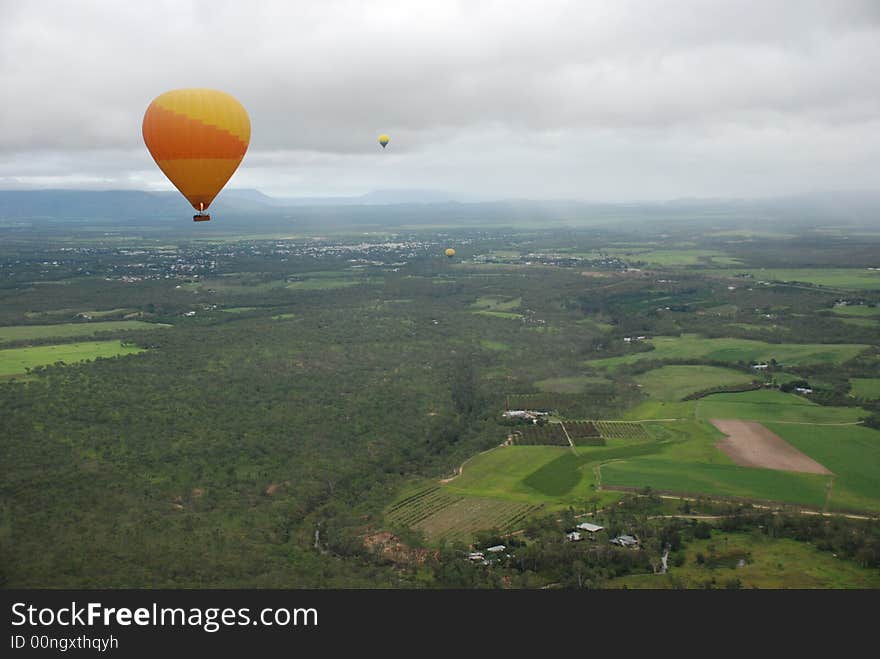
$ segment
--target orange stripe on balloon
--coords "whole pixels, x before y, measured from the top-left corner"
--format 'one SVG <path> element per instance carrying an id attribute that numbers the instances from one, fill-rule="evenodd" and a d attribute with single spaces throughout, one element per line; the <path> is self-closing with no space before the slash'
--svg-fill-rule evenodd
<path id="1" fill-rule="evenodd" d="M 201 158 L 234 159 L 240 160 L 246 152 L 248 144 L 226 130 L 163 108 L 154 102 L 150 106 L 144 116 L 143 135 L 146 144 L 155 160 L 166 160 Z"/>

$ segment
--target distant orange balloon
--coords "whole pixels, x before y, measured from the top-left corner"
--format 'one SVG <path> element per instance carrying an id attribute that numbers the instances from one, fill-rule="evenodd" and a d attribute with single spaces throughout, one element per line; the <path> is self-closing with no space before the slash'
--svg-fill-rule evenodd
<path id="1" fill-rule="evenodd" d="M 152 101 L 145 113 L 142 127 L 144 142 L 159 167 L 175 186 L 200 214 L 193 219 L 210 219 L 208 215 L 202 215 L 239 166 L 248 148 L 251 128 L 246 110 L 235 98 L 224 92 L 207 89 L 179 89 L 164 93 Z"/>
<path id="2" fill-rule="evenodd" d="M 451 258 L 455 256 L 456 252 L 453 248 L 447 248 L 444 253 L 449 258 Z"/>

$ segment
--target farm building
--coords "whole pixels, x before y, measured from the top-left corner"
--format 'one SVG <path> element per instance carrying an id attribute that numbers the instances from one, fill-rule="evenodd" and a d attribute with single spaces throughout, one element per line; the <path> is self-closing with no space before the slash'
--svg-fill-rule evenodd
<path id="1" fill-rule="evenodd" d="M 760 364 L 755 364 L 751 366 L 755 370 L 765 370 L 768 368 L 768 364 L 764 363 Z"/>
<path id="2" fill-rule="evenodd" d="M 470 552 L 468 555 L 468 559 L 472 561 L 480 561 L 484 560 L 484 556 L 483 552 Z"/>
<path id="3" fill-rule="evenodd" d="M 522 419 L 536 423 L 541 416 L 548 416 L 547 412 L 531 410 L 508 410 L 503 412 L 503 417 L 509 419 Z"/>
<path id="4" fill-rule="evenodd" d="M 604 527 L 594 524 L 583 522 L 585 523 L 578 524 L 577 528 L 587 532 L 594 533 L 599 531 L 604 530 Z"/>
<path id="5" fill-rule="evenodd" d="M 545 416 L 549 414 L 546 412 L 534 410 L 507 410 L 502 415 L 508 418 L 533 418 L 541 416 Z"/>
<path id="6" fill-rule="evenodd" d="M 497 546 L 490 547 L 485 550 L 492 553 L 498 553 L 502 552 L 506 549 L 506 545 L 495 545 Z"/>
<path id="7" fill-rule="evenodd" d="M 566 539 L 572 542 L 581 541 L 582 539 L 581 535 L 578 531 L 573 531 L 566 534 Z"/>
<path id="8" fill-rule="evenodd" d="M 637 548 L 639 544 L 638 539 L 633 536 L 629 535 L 620 535 L 610 540 L 610 543 L 623 547 L 632 548 Z"/>

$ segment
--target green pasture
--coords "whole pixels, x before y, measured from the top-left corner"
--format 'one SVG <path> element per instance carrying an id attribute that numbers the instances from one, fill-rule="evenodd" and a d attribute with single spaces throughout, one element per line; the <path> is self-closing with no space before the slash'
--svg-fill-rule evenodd
<path id="1" fill-rule="evenodd" d="M 477 456 L 465 463 L 462 474 L 443 487 L 452 493 L 468 496 L 481 496 L 555 506 L 574 505 L 585 506 L 587 501 L 597 496 L 601 501 L 613 501 L 619 498 L 620 494 L 596 491 L 595 467 L 603 461 L 628 458 L 658 451 L 660 445 L 655 441 L 611 440 L 608 446 L 594 447 L 510 446 L 501 447 Z"/>
<path id="2" fill-rule="evenodd" d="M 24 325 L 0 327 L 0 343 L 7 342 L 47 338 L 62 338 L 84 336 L 93 336 L 99 332 L 156 329 L 172 327 L 169 324 L 153 323 L 134 320 L 129 321 L 110 321 L 67 323 L 50 325 Z"/>
<path id="3" fill-rule="evenodd" d="M 623 486 L 639 488 L 650 487 L 654 489 L 686 494 L 700 494 L 784 502 L 818 508 L 824 505 L 828 480 L 827 476 L 744 467 L 730 464 L 681 462 L 653 456 L 606 464 L 601 467 L 602 486 Z"/>
<path id="4" fill-rule="evenodd" d="M 702 588 L 703 584 L 714 579 L 716 588 L 722 588 L 729 580 L 738 580 L 743 588 L 777 589 L 784 588 L 809 589 L 880 588 L 880 572 L 874 569 L 861 567 L 854 562 L 838 559 L 830 552 L 820 550 L 810 544 L 786 538 L 773 538 L 763 535 L 713 531 L 711 539 L 689 541 L 685 549 L 685 564 L 679 567 L 672 566 L 667 574 L 651 574 L 629 575 L 613 579 L 606 583 L 606 587 L 637 589 Z M 697 561 L 697 553 L 705 557 L 702 564 Z M 746 563 L 741 567 L 736 567 L 741 558 Z"/>
<path id="5" fill-rule="evenodd" d="M 828 288 L 852 290 L 875 290 L 880 289 L 880 271 L 863 268 L 794 268 L 790 269 L 757 269 L 720 271 L 715 273 L 725 276 L 745 272 L 751 275 L 755 281 L 768 281 L 792 283 L 796 282 L 807 283 Z"/>
<path id="6" fill-rule="evenodd" d="M 703 309 L 705 312 L 711 314 L 721 316 L 734 316 L 739 310 L 739 306 L 732 304 L 723 304 Z"/>
<path id="7" fill-rule="evenodd" d="M 609 332 L 615 328 L 611 323 L 586 318 L 576 321 L 577 324 L 586 326 L 604 333 Z"/>
<path id="8" fill-rule="evenodd" d="M 733 258 L 721 252 L 711 250 L 693 249 L 686 249 L 682 250 L 652 250 L 634 254 L 632 259 L 662 266 L 722 265 L 736 265 L 741 263 L 740 259 Z"/>
<path id="9" fill-rule="evenodd" d="M 35 312 L 31 311 L 24 314 L 26 318 L 61 318 L 67 316 L 73 317 L 79 314 L 90 316 L 93 318 L 102 318 L 136 312 L 130 308 L 118 308 L 106 310 L 83 310 L 66 308 L 62 309 Z"/>
<path id="10" fill-rule="evenodd" d="M 684 334 L 680 336 L 660 336 L 651 338 L 648 342 L 654 346 L 654 350 L 615 357 L 586 361 L 587 366 L 608 368 L 645 359 L 662 360 L 676 360 L 695 359 L 725 362 L 756 362 L 774 359 L 779 363 L 797 365 L 819 363 L 838 363 L 851 359 L 870 346 L 859 344 L 813 344 L 771 343 L 756 340 L 732 338 L 707 338 L 694 334 Z"/>
<path id="11" fill-rule="evenodd" d="M 259 307 L 231 307 L 222 309 L 223 312 L 238 314 L 250 312 L 259 309 Z"/>
<path id="12" fill-rule="evenodd" d="M 490 350 L 497 351 L 507 351 L 511 349 L 510 345 L 506 343 L 492 340 L 482 339 L 480 341 L 480 345 L 485 348 Z"/>
<path id="13" fill-rule="evenodd" d="M 772 422 L 779 421 L 798 423 L 851 423 L 856 422 L 868 413 L 857 407 L 837 407 L 818 405 L 803 397 L 770 389 L 735 393 L 714 394 L 698 400 L 695 407 L 695 416 L 706 419 L 740 419 Z"/>
<path id="14" fill-rule="evenodd" d="M 671 365 L 649 371 L 634 378 L 641 385 L 642 391 L 655 399 L 669 402 L 678 401 L 690 394 L 717 386 L 729 386 L 747 384 L 761 376 L 720 367 L 681 365 Z"/>
<path id="15" fill-rule="evenodd" d="M 851 386 L 851 392 L 855 397 L 875 400 L 880 398 L 880 378 L 853 378 L 850 380 Z"/>
<path id="16" fill-rule="evenodd" d="M 478 315 L 507 319 L 521 319 L 524 317 L 522 315 L 514 313 L 501 311 L 480 310 L 474 311 L 471 313 Z"/>
<path id="17" fill-rule="evenodd" d="M 325 290 L 343 288 L 356 285 L 364 282 L 362 280 L 350 278 L 310 278 L 305 280 L 294 281 L 287 283 L 285 288 L 293 290 Z"/>
<path id="18" fill-rule="evenodd" d="M 834 473 L 834 482 L 830 499 L 830 509 L 871 510 L 880 510 L 880 443 L 880 431 L 862 426 L 835 426 L 797 425 L 767 422 L 766 427 Z"/>
<path id="19" fill-rule="evenodd" d="M 480 296 L 471 306 L 471 308 L 493 311 L 510 311 L 521 306 L 522 302 L 522 298 L 512 298 L 500 296 Z"/>
<path id="20" fill-rule="evenodd" d="M 833 307 L 833 313 L 837 315 L 861 317 L 872 317 L 876 316 L 880 317 L 880 306 L 852 305 Z"/>
<path id="21" fill-rule="evenodd" d="M 868 327 L 880 329 L 880 318 L 854 317 L 844 317 L 840 318 L 841 322 L 851 325 L 862 327 Z"/>
<path id="22" fill-rule="evenodd" d="M 667 402 L 651 399 L 638 404 L 620 415 L 622 420 L 639 421 L 646 420 L 679 419 L 694 418 L 697 401 Z"/>
<path id="23" fill-rule="evenodd" d="M 124 344 L 118 340 L 111 341 L 95 341 L 8 349 L 0 350 L 0 375 L 9 375 L 21 373 L 25 373 L 26 369 L 38 366 L 50 365 L 60 361 L 68 364 L 78 362 L 90 360 L 100 357 L 104 358 L 141 352 L 144 350 L 134 346 Z"/>
<path id="24" fill-rule="evenodd" d="M 236 279 L 215 278 L 213 279 L 204 279 L 180 284 L 181 290 L 190 291 L 194 293 L 212 290 L 218 293 L 234 295 L 248 295 L 263 294 L 271 290 L 284 287 L 287 283 L 282 279 L 267 281 L 252 280 L 244 278 Z"/>

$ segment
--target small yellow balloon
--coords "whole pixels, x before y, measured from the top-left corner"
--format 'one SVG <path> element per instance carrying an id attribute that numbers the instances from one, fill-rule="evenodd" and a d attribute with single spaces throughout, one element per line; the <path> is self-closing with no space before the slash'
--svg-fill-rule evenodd
<path id="1" fill-rule="evenodd" d="M 378 140 L 379 144 L 384 148 L 386 147 L 390 140 L 390 137 L 386 134 L 383 134 L 379 135 Z"/>
<path id="2" fill-rule="evenodd" d="M 445 251 L 445 255 L 450 258 L 454 257 L 456 252 L 453 248 L 447 248 Z"/>

